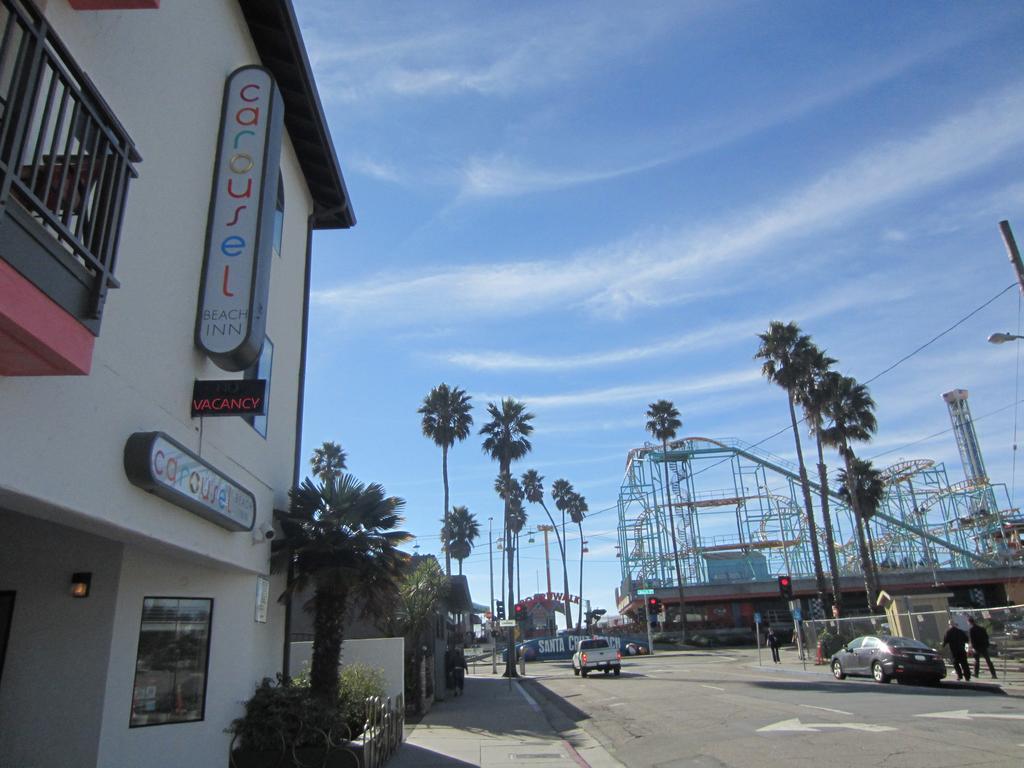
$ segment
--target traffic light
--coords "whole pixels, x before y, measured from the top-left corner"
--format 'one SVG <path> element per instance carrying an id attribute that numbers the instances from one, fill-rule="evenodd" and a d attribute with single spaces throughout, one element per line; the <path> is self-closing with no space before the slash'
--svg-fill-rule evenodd
<path id="1" fill-rule="evenodd" d="M 525 619 L 526 617 L 525 605 L 521 602 L 515 604 L 514 609 L 514 617 L 517 622 Z"/>
<path id="2" fill-rule="evenodd" d="M 660 599 L 653 597 L 649 597 L 647 600 L 648 611 L 650 622 L 652 626 L 658 624 L 662 606 Z"/>
<path id="3" fill-rule="evenodd" d="M 496 609 L 495 613 L 498 620 L 505 620 L 505 610 L 503 601 L 499 600 L 495 602 Z"/>
<path id="4" fill-rule="evenodd" d="M 793 600 L 793 591 L 791 577 L 787 575 L 778 577 L 778 585 L 780 596 L 786 600 Z"/>

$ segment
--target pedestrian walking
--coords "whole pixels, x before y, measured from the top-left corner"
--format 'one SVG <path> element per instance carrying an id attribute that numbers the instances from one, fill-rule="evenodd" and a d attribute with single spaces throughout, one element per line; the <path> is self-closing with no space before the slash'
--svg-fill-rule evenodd
<path id="1" fill-rule="evenodd" d="M 954 668 L 958 680 L 965 679 L 969 682 L 971 676 L 968 657 L 966 648 L 969 640 L 967 634 L 956 625 L 954 621 L 949 619 L 949 628 L 944 637 L 942 645 L 949 646 Z"/>
<path id="2" fill-rule="evenodd" d="M 992 679 L 996 679 L 997 677 L 995 668 L 989 654 L 990 640 L 987 632 L 985 628 L 975 623 L 974 618 L 968 618 L 969 628 L 969 635 L 970 645 L 973 652 L 974 662 L 974 674 L 976 677 L 980 676 L 980 660 L 982 657 L 986 660 Z"/>
<path id="3" fill-rule="evenodd" d="M 781 663 L 779 651 L 780 643 L 779 639 L 771 628 L 769 628 L 766 637 L 766 643 L 771 650 L 774 663 Z"/>
<path id="4" fill-rule="evenodd" d="M 463 648 L 460 644 L 456 648 L 453 661 L 454 675 L 455 695 L 458 696 L 464 691 L 465 677 L 468 667 Z"/>

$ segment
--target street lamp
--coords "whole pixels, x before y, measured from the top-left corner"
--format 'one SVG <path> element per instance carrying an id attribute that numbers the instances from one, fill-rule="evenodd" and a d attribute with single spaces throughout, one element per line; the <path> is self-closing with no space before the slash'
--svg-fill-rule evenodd
<path id="1" fill-rule="evenodd" d="M 990 335 L 987 339 L 989 343 L 996 344 L 1002 344 L 1011 341 L 1024 339 L 1024 336 L 1007 333 L 998 332 Z"/>

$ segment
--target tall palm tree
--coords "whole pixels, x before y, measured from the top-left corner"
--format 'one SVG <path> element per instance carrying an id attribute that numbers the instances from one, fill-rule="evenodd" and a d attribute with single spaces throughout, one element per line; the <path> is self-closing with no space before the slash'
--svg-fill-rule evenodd
<path id="1" fill-rule="evenodd" d="M 544 501 L 543 475 L 541 477 L 535 469 L 529 469 L 521 476 L 521 483 L 527 501 L 534 504 L 540 504 L 548 517 L 556 537 L 562 564 L 564 587 L 564 598 L 566 629 L 572 629 L 571 605 L 569 599 L 569 585 L 566 561 L 566 552 L 561 530 L 554 520 Z"/>
<path id="2" fill-rule="evenodd" d="M 823 412 L 827 425 L 821 432 L 822 441 L 827 445 L 836 449 L 844 460 L 847 477 L 856 476 L 852 465 L 856 457 L 850 443 L 870 441 L 872 435 L 877 429 L 877 421 L 874 415 L 875 404 L 866 386 L 848 376 L 831 377 L 828 382 L 828 392 Z M 877 595 L 877 584 L 872 569 L 863 531 L 864 519 L 858 494 L 852 494 L 849 500 L 855 519 L 859 549 L 869 609 L 875 609 Z"/>
<path id="3" fill-rule="evenodd" d="M 582 522 L 589 510 L 585 497 L 577 493 L 573 493 L 568 504 L 567 510 L 573 523 L 577 524 L 579 528 L 580 540 L 580 578 L 579 582 L 580 588 L 579 593 L 580 599 L 577 628 L 582 628 L 583 624 L 583 561 L 585 549 L 582 527 Z"/>
<path id="4" fill-rule="evenodd" d="M 880 471 L 874 468 L 870 461 L 854 458 L 850 464 L 850 470 L 840 470 L 839 478 L 841 485 L 837 493 L 852 507 L 851 488 L 855 492 L 862 519 L 864 530 L 867 535 L 867 547 L 869 562 L 876 589 L 878 584 L 877 568 L 874 561 L 870 520 L 878 511 L 885 493 L 885 488 Z"/>
<path id="5" fill-rule="evenodd" d="M 465 440 L 469 435 L 473 420 L 471 413 L 471 398 L 464 390 L 442 383 L 432 389 L 417 412 L 422 415 L 422 433 L 442 449 L 442 469 L 444 492 L 444 509 L 443 526 L 447 524 L 449 505 L 449 487 L 447 462 L 448 452 L 455 442 Z M 446 575 L 451 575 L 451 555 L 445 552 Z"/>
<path id="6" fill-rule="evenodd" d="M 347 454 L 338 443 L 331 441 L 323 442 L 321 447 L 315 449 L 310 462 L 313 474 L 321 480 L 326 482 L 330 479 L 339 477 L 346 466 Z"/>
<path id="7" fill-rule="evenodd" d="M 565 539 L 563 543 L 563 554 L 567 546 L 567 534 L 565 530 L 566 522 L 566 514 L 576 493 L 572 485 L 568 480 L 560 478 L 552 483 L 550 493 L 556 507 L 561 513 L 561 524 L 560 529 Z M 563 557 L 563 568 L 566 574 L 566 604 L 568 628 L 572 630 L 572 616 L 568 585 L 567 568 L 564 564 L 564 554 Z M 556 525 L 556 531 L 560 528 Z"/>
<path id="8" fill-rule="evenodd" d="M 491 420 L 482 426 L 479 433 L 485 436 L 481 449 L 498 463 L 500 476 L 509 477 L 511 464 L 527 455 L 532 448 L 528 438 L 534 428 L 532 424 L 533 414 L 527 411 L 525 404 L 512 398 L 504 398 L 499 406 L 489 402 L 487 409 Z M 510 499 L 507 493 L 504 502 L 505 538 L 508 576 L 508 607 L 514 605 L 513 580 L 513 561 L 511 547 L 511 531 L 509 523 Z M 517 677 L 513 647 L 510 639 L 505 676 Z"/>
<path id="9" fill-rule="evenodd" d="M 513 545 L 515 553 L 516 587 L 516 597 L 518 603 L 522 598 L 520 548 L 519 542 L 521 534 L 527 522 L 528 517 L 522 503 L 522 495 L 511 498 L 509 509 L 509 523 L 513 537 Z"/>
<path id="10" fill-rule="evenodd" d="M 646 413 L 647 419 L 646 430 L 663 444 L 662 460 L 664 468 L 664 497 L 668 512 L 679 600 L 679 606 L 681 621 L 681 629 L 680 638 L 682 643 L 686 643 L 687 623 L 683 581 L 678 549 L 669 481 L 669 472 L 668 441 L 675 438 L 678 430 L 682 425 L 678 411 L 672 402 L 663 399 L 650 404 Z"/>
<path id="11" fill-rule="evenodd" d="M 827 468 L 824 461 L 823 444 L 821 433 L 823 426 L 823 412 L 833 380 L 842 375 L 830 369 L 837 361 L 811 343 L 806 351 L 807 356 L 804 366 L 805 375 L 799 384 L 795 393 L 796 399 L 803 408 L 808 427 L 815 438 L 818 461 L 817 467 L 820 490 L 820 504 L 827 550 L 826 554 L 831 575 L 833 604 L 837 616 L 842 615 L 842 602 L 841 583 L 830 510 Z"/>
<path id="12" fill-rule="evenodd" d="M 508 520 L 511 525 L 512 535 L 512 546 L 515 554 L 516 584 L 517 602 L 521 593 L 521 577 L 519 553 L 519 535 L 526 523 L 526 516 L 522 508 L 524 492 L 518 480 L 510 474 L 504 475 L 500 474 L 495 478 L 494 490 L 503 501 L 508 501 L 509 507 L 509 513 Z"/>
<path id="13" fill-rule="evenodd" d="M 462 575 L 463 562 L 471 553 L 474 546 L 474 541 L 480 536 L 480 528 L 477 519 L 466 506 L 457 505 L 452 507 L 447 524 L 444 529 L 443 546 L 459 564 L 459 575 Z"/>
<path id="14" fill-rule="evenodd" d="M 762 373 L 769 381 L 778 385 L 786 391 L 798 461 L 799 478 L 804 501 L 808 533 L 810 540 L 818 597 L 823 606 L 825 601 L 825 581 L 819 548 L 810 489 L 797 422 L 795 404 L 797 392 L 802 381 L 806 379 L 811 337 L 802 333 L 796 324 L 771 321 L 767 332 L 759 335 L 761 344 L 754 358 L 763 360 Z"/>
<path id="15" fill-rule="evenodd" d="M 405 502 L 398 497 L 388 497 L 380 484 L 363 485 L 350 474 L 343 474 L 316 485 L 309 479 L 290 491 L 290 509 L 277 517 L 284 536 L 274 542 L 271 565 L 275 573 L 292 565 L 293 576 L 287 585 L 282 601 L 312 586 L 313 596 L 303 607 L 314 614 L 314 635 L 310 676 L 311 693 L 327 702 L 337 701 L 339 679 L 338 672 L 349 594 L 357 590 L 367 612 L 392 601 L 401 577 L 401 569 L 408 557 L 396 548 L 412 536 L 395 528 L 404 521 L 400 514 Z"/>

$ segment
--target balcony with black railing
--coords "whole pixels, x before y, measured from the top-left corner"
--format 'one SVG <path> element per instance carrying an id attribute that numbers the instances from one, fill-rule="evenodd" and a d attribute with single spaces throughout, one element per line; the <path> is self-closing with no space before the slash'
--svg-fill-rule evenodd
<path id="1" fill-rule="evenodd" d="M 15 272 L 94 336 L 98 335 L 107 291 L 118 286 L 114 271 L 129 181 L 137 175 L 134 165 L 141 160 L 132 141 L 108 105 L 30 0 L 0 0 L 0 262 L 6 262 L 8 278 Z M 2 340 L 13 336 L 23 347 L 33 330 L 16 328 L 20 320 L 0 305 L 0 374 L 13 372 L 4 369 L 2 360 L 11 353 Z M 9 292 L 5 305 L 16 304 Z M 41 303 L 31 303 L 36 313 Z"/>

